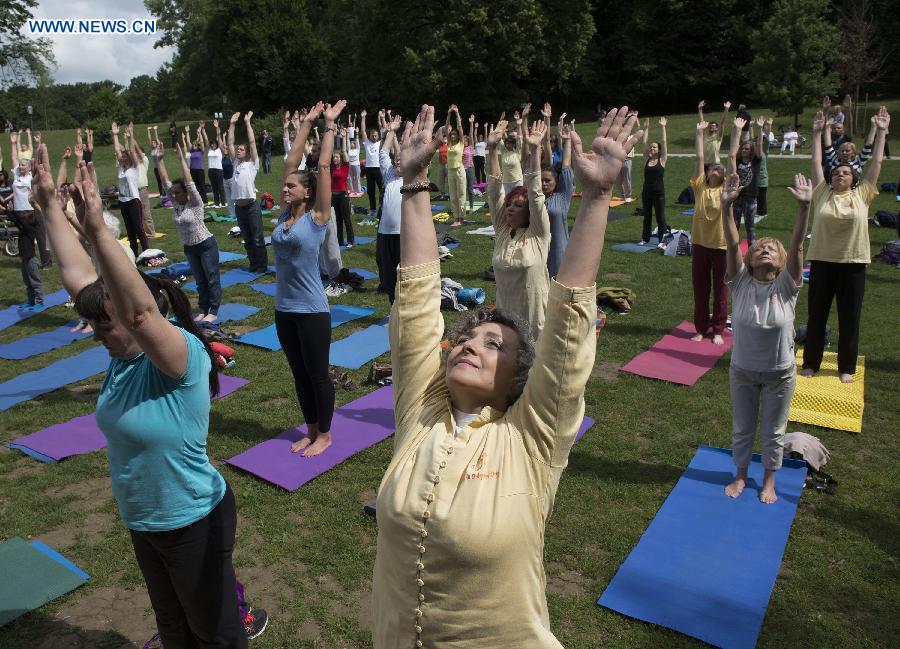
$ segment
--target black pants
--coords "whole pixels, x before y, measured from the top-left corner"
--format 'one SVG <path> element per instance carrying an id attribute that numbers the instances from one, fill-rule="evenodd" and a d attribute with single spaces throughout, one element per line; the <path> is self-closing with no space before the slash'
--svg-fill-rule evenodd
<path id="1" fill-rule="evenodd" d="M 275 315 L 276 332 L 287 359 L 294 378 L 296 393 L 304 419 L 307 425 L 316 423 L 320 432 L 330 432 L 335 400 L 334 388 L 329 375 L 329 354 L 331 338 L 331 318 L 329 312 L 319 313 L 298 313 L 284 312 L 276 310 Z"/>
<path id="2" fill-rule="evenodd" d="M 485 165 L 485 156 L 474 156 L 473 159 L 475 174 L 475 184 L 479 183 L 486 182 Z"/>
<path id="3" fill-rule="evenodd" d="M 120 209 L 128 238 L 130 246 L 135 256 L 139 256 L 138 241 L 144 251 L 149 248 L 148 240 L 143 227 L 143 207 L 141 201 L 137 198 L 120 203 Z"/>
<path id="4" fill-rule="evenodd" d="M 207 199 L 207 189 L 204 171 L 203 169 L 190 169 L 191 177 L 202 200 L 205 206 Z"/>
<path id="5" fill-rule="evenodd" d="M 757 216 L 767 216 L 767 193 L 768 187 L 758 187 L 757 202 Z"/>
<path id="6" fill-rule="evenodd" d="M 812 260 L 809 279 L 807 331 L 803 355 L 803 368 L 818 371 L 822 360 L 824 350 L 825 328 L 833 299 L 837 297 L 837 307 L 839 332 L 838 345 L 838 373 L 855 374 L 858 351 L 860 317 L 865 289 L 866 264 L 836 263 Z"/>
<path id="7" fill-rule="evenodd" d="M 648 243 L 651 237 L 652 212 L 655 208 L 658 233 L 658 239 L 661 243 L 666 232 L 667 227 L 664 210 L 665 204 L 665 192 L 655 191 L 653 192 L 645 192 L 642 194 L 644 215 L 642 235 L 642 240 Z"/>
<path id="8" fill-rule="evenodd" d="M 376 245 L 378 253 L 379 275 L 382 288 L 388 295 L 390 303 L 393 304 L 395 297 L 395 290 L 397 279 L 397 267 L 400 262 L 400 234 L 387 234 L 377 233 Z"/>
<path id="9" fill-rule="evenodd" d="M 225 190 L 223 176 L 223 170 L 211 168 L 207 171 L 214 196 L 214 203 L 217 205 L 226 205 Z"/>
<path id="10" fill-rule="evenodd" d="M 248 257 L 250 269 L 254 271 L 265 272 L 268 266 L 268 261 L 263 228 L 261 209 L 258 201 L 254 200 L 250 203 L 245 205 L 235 205 L 235 211 L 238 225 L 240 229 Z"/>
<path id="11" fill-rule="evenodd" d="M 161 640 L 166 649 L 213 647 L 243 649 L 247 647 L 247 640 L 239 612 L 235 572 L 232 561 L 236 529 L 236 515 L 235 498 L 229 486 L 221 502 L 204 518 L 184 528 L 162 532 L 142 532 L 130 530 L 136 558 L 143 575 L 154 611 Z"/>
<path id="12" fill-rule="evenodd" d="M 366 166 L 365 171 L 366 181 L 370 210 L 376 210 L 380 205 L 383 200 L 383 190 L 384 192 L 383 178 L 380 167 L 370 167 Z M 378 193 L 378 200 L 376 203 L 376 186 Z"/>
<path id="13" fill-rule="evenodd" d="M 158 192 L 161 198 L 165 196 L 163 189 L 161 176 L 157 167 L 154 167 L 154 173 L 158 187 Z"/>
<path id="14" fill-rule="evenodd" d="M 331 204 L 335 212 L 338 243 L 341 247 L 345 244 L 344 231 L 346 227 L 347 236 L 346 242 L 352 245 L 355 241 L 350 202 L 348 194 L 345 190 L 345 192 L 332 192 L 332 200 Z"/>

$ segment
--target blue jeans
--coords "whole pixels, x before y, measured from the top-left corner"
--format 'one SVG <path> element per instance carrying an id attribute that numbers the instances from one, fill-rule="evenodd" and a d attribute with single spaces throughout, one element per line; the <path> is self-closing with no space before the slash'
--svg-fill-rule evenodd
<path id="1" fill-rule="evenodd" d="M 197 245 L 184 245 L 184 251 L 197 285 L 199 310 L 204 314 L 217 315 L 221 301 L 221 291 L 219 267 L 219 249 L 215 237 L 211 236 Z"/>
<path id="2" fill-rule="evenodd" d="M 748 244 L 752 244 L 756 238 L 755 233 L 755 219 L 757 212 L 757 197 L 752 197 L 739 195 L 733 204 L 733 215 L 739 234 L 742 217 L 744 221 L 747 235 L 747 240 Z"/>

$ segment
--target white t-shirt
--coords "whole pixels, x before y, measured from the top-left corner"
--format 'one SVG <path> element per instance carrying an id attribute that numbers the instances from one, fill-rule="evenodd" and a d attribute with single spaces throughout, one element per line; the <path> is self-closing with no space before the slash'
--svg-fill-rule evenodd
<path id="1" fill-rule="evenodd" d="M 137 170 L 138 174 L 138 188 L 144 188 L 148 186 L 148 178 L 149 160 L 147 156 L 143 155 L 138 164 Z"/>
<path id="2" fill-rule="evenodd" d="M 372 143 L 367 137 L 363 142 L 366 153 L 366 159 L 365 164 L 366 168 L 376 168 L 380 166 L 379 155 L 381 144 L 380 140 Z"/>
<path id="3" fill-rule="evenodd" d="M 259 170 L 258 162 L 253 160 L 237 162 L 234 166 L 234 173 L 232 179 L 232 199 L 237 200 L 256 199 L 255 179 Z"/>
<path id="4" fill-rule="evenodd" d="M 347 136 L 349 139 L 353 139 L 356 137 L 356 133 L 357 129 L 354 127 L 348 127 L 346 132 Z"/>
<path id="5" fill-rule="evenodd" d="M 352 147 L 348 148 L 348 163 L 352 166 L 359 166 L 360 160 L 360 150 L 358 146 L 354 148 Z"/>
<path id="6" fill-rule="evenodd" d="M 283 144 L 284 154 L 283 159 L 286 161 L 292 147 L 292 143 L 289 137 L 283 137 Z"/>
<path id="7" fill-rule="evenodd" d="M 461 430 L 465 428 L 468 424 L 479 416 L 479 413 L 467 413 L 459 410 L 454 407 L 452 409 L 454 421 L 454 436 L 457 436 Z"/>
<path id="8" fill-rule="evenodd" d="M 207 152 L 208 164 L 208 169 L 215 169 L 222 170 L 222 152 L 220 148 L 216 148 L 214 149 L 210 148 Z"/>
<path id="9" fill-rule="evenodd" d="M 782 270 L 772 282 L 766 282 L 755 280 L 744 265 L 740 272 L 728 282 L 732 298 L 732 325 L 734 334 L 731 363 L 742 370 L 762 372 L 790 369 L 795 363 L 794 338 L 794 323 L 796 303 L 800 289 L 786 270 Z"/>
<path id="10" fill-rule="evenodd" d="M 378 225 L 377 232 L 381 234 L 399 234 L 401 222 L 401 198 L 400 189 L 403 183 L 399 173 L 391 163 L 388 152 L 383 150 L 380 155 L 382 172 L 384 181 L 381 218 Z"/>
<path id="11" fill-rule="evenodd" d="M 29 200 L 29 196 L 32 184 L 32 175 L 30 171 L 26 175 L 21 175 L 19 166 L 15 166 L 13 175 L 14 179 L 13 186 L 13 209 L 16 211 L 26 211 L 34 209 Z"/>
<path id="12" fill-rule="evenodd" d="M 119 187 L 119 195 L 118 200 L 121 203 L 139 199 L 139 188 L 138 184 L 139 172 L 136 167 L 130 167 L 126 169 L 119 167 L 118 175 Z"/>
<path id="13" fill-rule="evenodd" d="M 486 157 L 486 149 L 487 145 L 485 141 L 475 142 L 474 149 L 474 156 L 479 157 Z"/>

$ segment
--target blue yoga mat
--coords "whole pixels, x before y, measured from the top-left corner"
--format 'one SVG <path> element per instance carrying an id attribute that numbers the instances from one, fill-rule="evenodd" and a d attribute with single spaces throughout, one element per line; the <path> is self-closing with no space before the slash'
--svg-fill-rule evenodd
<path id="1" fill-rule="evenodd" d="M 234 261 L 243 260 L 247 258 L 246 254 L 235 253 L 233 252 L 219 250 L 219 260 L 220 264 Z"/>
<path id="2" fill-rule="evenodd" d="M 355 236 L 354 248 L 358 246 L 370 243 L 376 240 L 372 237 L 362 236 Z M 347 246 L 345 245 L 339 247 L 342 250 L 347 250 Z"/>
<path id="3" fill-rule="evenodd" d="M 250 282 L 261 277 L 264 273 L 252 273 L 244 268 L 235 268 L 228 271 L 220 275 L 220 283 L 222 288 L 226 288 L 235 285 Z M 196 282 L 192 282 L 182 286 L 182 288 L 187 290 L 196 291 Z"/>
<path id="4" fill-rule="evenodd" d="M 329 364 L 350 369 L 357 369 L 390 349 L 387 326 L 373 325 L 365 329 L 354 333 L 347 337 L 332 343 L 330 349 Z"/>
<path id="5" fill-rule="evenodd" d="M 74 321 L 51 331 L 41 333 L 6 344 L 0 345 L 0 358 L 12 360 L 22 360 L 69 344 L 75 341 L 91 337 L 91 334 L 85 334 L 80 331 L 74 332 L 69 331 L 78 321 Z"/>
<path id="6" fill-rule="evenodd" d="M 806 477 L 806 463 L 786 459 L 776 479 L 777 503 L 765 506 L 757 498 L 763 479 L 763 469 L 758 455 L 754 455 L 749 470 L 750 479 L 740 498 L 732 499 L 725 495 L 723 487 L 732 481 L 735 469 L 730 450 L 700 445 L 695 456 L 632 551 L 600 598 L 598 604 L 637 619 L 667 627 L 724 649 L 752 649 L 756 643 Z"/>
<path id="7" fill-rule="evenodd" d="M 109 356 L 105 347 L 100 346 L 92 348 L 73 356 L 58 361 L 38 370 L 21 374 L 0 385 L 0 411 L 4 411 L 19 403 L 52 391 L 64 386 L 90 377 L 106 370 L 109 363 Z"/>
<path id="8" fill-rule="evenodd" d="M 86 581 L 90 579 L 89 574 L 82 570 L 76 565 L 52 548 L 37 540 L 30 540 L 30 545 L 72 572 Z"/>
<path id="9" fill-rule="evenodd" d="M 277 350 L 281 349 L 276 330 L 275 324 L 249 333 L 235 339 L 239 342 L 271 350 Z M 375 308 L 344 305 L 334 305 L 330 307 L 331 313 L 331 328 L 333 329 L 345 323 L 368 316 L 375 312 Z M 271 285 L 253 285 L 256 286 L 275 286 Z"/>
<path id="10" fill-rule="evenodd" d="M 254 290 L 258 292 L 262 293 L 271 297 L 275 297 L 277 284 L 275 283 L 262 283 L 258 284 L 251 284 L 250 287 Z"/>
<path id="11" fill-rule="evenodd" d="M 351 268 L 350 271 L 359 275 L 365 280 L 374 279 L 378 277 L 377 273 L 365 269 L 359 268 Z"/>
<path id="12" fill-rule="evenodd" d="M 695 212 L 693 208 L 691 208 L 689 209 L 684 210 L 680 213 L 683 215 L 694 215 Z"/>
<path id="13" fill-rule="evenodd" d="M 53 293 L 44 296 L 44 309 L 38 310 L 20 309 L 16 304 L 0 311 L 0 331 L 21 321 L 42 313 L 45 309 L 65 303 L 68 297 L 68 294 L 63 288 Z"/>
<path id="14" fill-rule="evenodd" d="M 649 247 L 640 245 L 635 243 L 625 243 L 612 246 L 611 250 L 618 251 L 640 254 L 646 253 L 654 249 Z"/>
<path id="15" fill-rule="evenodd" d="M 227 303 L 220 306 L 218 313 L 218 318 L 213 322 L 220 324 L 231 321 L 244 319 L 255 314 L 261 310 L 261 308 L 238 303 Z"/>

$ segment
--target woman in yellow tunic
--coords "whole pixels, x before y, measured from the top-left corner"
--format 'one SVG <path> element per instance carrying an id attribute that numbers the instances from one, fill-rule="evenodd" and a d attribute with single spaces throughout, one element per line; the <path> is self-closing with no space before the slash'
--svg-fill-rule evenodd
<path id="1" fill-rule="evenodd" d="M 396 426 L 394 454 L 380 486 L 377 502 L 378 536 L 373 588 L 375 648 L 561 648 L 550 629 L 543 562 L 544 530 L 569 453 L 584 413 L 583 393 L 595 358 L 595 280 L 600 261 L 612 187 L 628 153 L 642 133 L 631 133 L 637 120 L 624 109 L 609 112 L 588 152 L 583 152 L 580 137 L 572 132 L 573 166 L 584 193 L 575 227 L 557 278 L 551 283 L 546 326 L 535 351 L 518 319 L 496 310 L 479 310 L 452 333 L 447 358 L 440 352 L 444 323 L 440 308 L 440 269 L 425 172 L 438 146 L 440 134 L 433 138 L 434 108 L 424 105 L 414 125 L 407 124 L 400 159 L 403 187 L 400 264 L 396 298 L 390 320 Z"/>
<path id="2" fill-rule="evenodd" d="M 506 193 L 502 181 L 498 147 L 505 135 L 507 122 L 501 119 L 488 137 L 489 165 L 488 188 L 488 201 L 495 233 L 492 259 L 496 285 L 496 306 L 523 319 L 528 323 L 532 341 L 536 341 L 543 327 L 550 283 L 547 265 L 551 236 L 549 215 L 541 185 L 541 163 L 540 148 L 546 127 L 543 121 L 536 121 L 525 138 L 529 155 L 524 187 L 517 187 Z"/>

